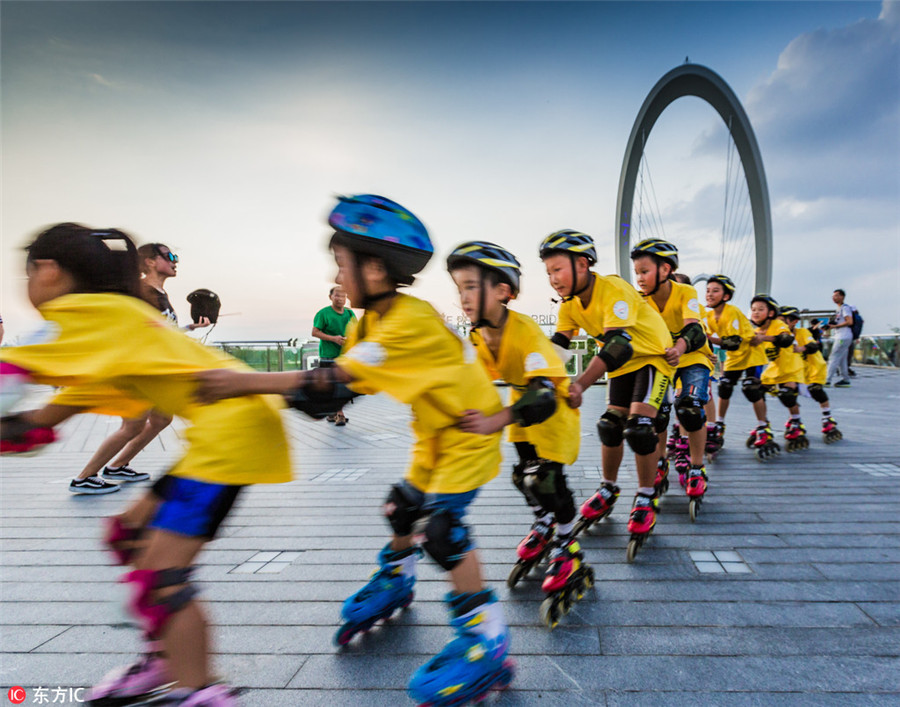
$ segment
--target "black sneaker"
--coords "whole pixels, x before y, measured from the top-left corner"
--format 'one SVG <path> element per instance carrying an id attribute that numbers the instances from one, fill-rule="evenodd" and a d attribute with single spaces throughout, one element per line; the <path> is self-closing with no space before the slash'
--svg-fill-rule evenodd
<path id="1" fill-rule="evenodd" d="M 143 472 L 137 472 L 126 465 L 117 469 L 105 467 L 101 474 L 104 479 L 116 480 L 126 482 L 130 482 L 145 481 L 150 479 L 150 475 Z"/>
<path id="2" fill-rule="evenodd" d="M 836 382 L 834 387 L 839 388 L 851 387 L 851 382 L 848 380 L 841 380 L 841 381 Z"/>
<path id="3" fill-rule="evenodd" d="M 109 483 L 96 475 L 82 479 L 73 479 L 70 484 L 69 491 L 78 494 L 91 494 L 95 495 L 111 493 L 119 490 L 119 484 Z"/>

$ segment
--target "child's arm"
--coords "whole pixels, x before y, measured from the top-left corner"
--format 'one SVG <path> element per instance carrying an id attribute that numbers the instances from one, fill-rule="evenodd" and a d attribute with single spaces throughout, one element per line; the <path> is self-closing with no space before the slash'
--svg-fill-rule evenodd
<path id="1" fill-rule="evenodd" d="M 573 409 L 581 406 L 583 393 L 605 373 L 613 371 L 625 364 L 632 356 L 631 336 L 626 330 L 617 328 L 606 328 L 601 339 L 602 347 L 579 378 L 570 385 L 569 392 L 569 404 Z"/>
<path id="2" fill-rule="evenodd" d="M 493 415 L 487 416 L 477 410 L 466 410 L 458 425 L 462 431 L 477 434 L 492 434 L 501 430 L 507 425 L 515 423 L 523 427 L 539 424 L 553 415 L 556 410 L 555 384 L 550 379 L 541 376 L 531 379 L 528 389 L 514 404 Z"/>

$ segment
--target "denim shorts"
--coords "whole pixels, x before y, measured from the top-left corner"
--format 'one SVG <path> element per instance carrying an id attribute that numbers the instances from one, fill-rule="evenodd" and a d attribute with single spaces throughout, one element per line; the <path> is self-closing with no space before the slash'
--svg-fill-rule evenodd
<path id="1" fill-rule="evenodd" d="M 676 370 L 674 387 L 682 390 L 682 393 L 690 393 L 698 399 L 705 405 L 709 400 L 709 391 L 710 371 L 704 364 L 694 364 Z"/>

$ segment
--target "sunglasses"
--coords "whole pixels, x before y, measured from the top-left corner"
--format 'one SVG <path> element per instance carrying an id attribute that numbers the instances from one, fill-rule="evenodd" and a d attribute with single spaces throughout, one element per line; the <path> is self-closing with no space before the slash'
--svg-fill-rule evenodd
<path id="1" fill-rule="evenodd" d="M 166 252 L 162 252 L 157 249 L 157 256 L 165 259 L 174 264 L 178 263 L 179 259 L 177 255 L 170 251 Z"/>

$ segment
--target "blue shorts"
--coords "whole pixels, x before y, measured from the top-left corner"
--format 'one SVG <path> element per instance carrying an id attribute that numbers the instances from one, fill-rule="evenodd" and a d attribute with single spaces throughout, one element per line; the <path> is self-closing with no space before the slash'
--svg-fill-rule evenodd
<path id="1" fill-rule="evenodd" d="M 674 377 L 676 389 L 680 388 L 683 394 L 690 393 L 698 399 L 705 405 L 709 400 L 709 391 L 710 371 L 704 364 L 694 364 L 685 367 L 677 369 Z"/>
<path id="2" fill-rule="evenodd" d="M 164 475 L 153 485 L 153 493 L 160 498 L 162 502 L 149 526 L 153 528 L 191 537 L 213 538 L 244 486 L 219 484 L 168 475 Z"/>
<path id="3" fill-rule="evenodd" d="M 446 510 L 455 521 L 452 525 L 454 532 L 459 535 L 450 539 L 454 542 L 465 542 L 465 553 L 475 548 L 475 544 L 464 522 L 468 507 L 478 495 L 480 489 L 476 489 L 462 493 L 452 493 L 428 494 L 424 493 L 404 479 L 403 484 L 409 497 L 420 500 L 424 516 L 441 509 Z"/>

